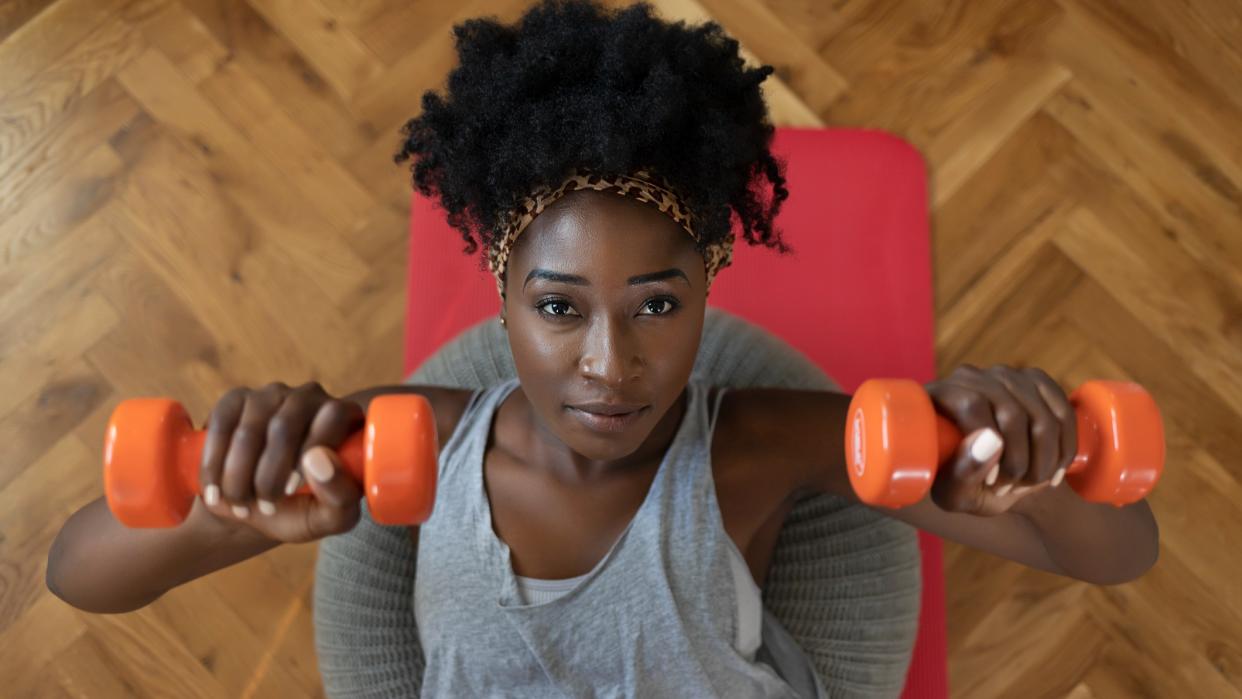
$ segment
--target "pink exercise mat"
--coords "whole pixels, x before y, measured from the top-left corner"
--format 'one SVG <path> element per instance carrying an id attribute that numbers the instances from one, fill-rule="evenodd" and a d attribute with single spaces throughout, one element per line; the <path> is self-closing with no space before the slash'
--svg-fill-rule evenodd
<path id="1" fill-rule="evenodd" d="M 776 222 L 794 253 L 786 256 L 736 240 L 733 264 L 715 279 L 709 303 L 767 328 L 807 356 L 851 393 L 868 377 L 909 378 L 926 384 L 935 378 L 933 307 L 925 165 L 917 150 L 894 136 L 871 130 L 777 128 L 772 151 L 786 161 L 789 195 Z M 407 373 L 464 330 L 500 310 L 492 275 L 478 270 L 478 257 L 462 254 L 463 240 L 434 203 L 415 192 L 412 197 L 405 363 Z M 903 697 L 940 699 L 948 696 L 943 574 L 940 539 L 920 531 L 923 583 L 919 630 Z"/>

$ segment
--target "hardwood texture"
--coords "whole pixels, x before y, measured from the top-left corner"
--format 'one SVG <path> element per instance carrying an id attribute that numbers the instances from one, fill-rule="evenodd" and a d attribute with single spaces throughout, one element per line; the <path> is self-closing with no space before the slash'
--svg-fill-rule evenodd
<path id="1" fill-rule="evenodd" d="M 516 19 L 530 2 L 356 0 L 10 0 L 0 3 L 0 442 L 0 672 L 7 696 L 180 697 L 320 696 L 309 608 L 315 546 L 288 546 L 185 586 L 135 614 L 112 616 L 81 614 L 46 592 L 47 547 L 68 515 L 101 493 L 101 435 L 111 409 L 126 396 L 175 395 L 199 421 L 230 386 L 318 380 L 336 394 L 400 380 L 408 173 L 391 162 L 400 126 L 455 64 L 450 26 L 477 15 Z M 1095 376 L 1139 381 L 1154 394 L 1167 420 L 1169 469 L 1150 501 L 1162 529 L 1162 556 L 1154 569 L 1132 584 L 1097 588 L 949 544 L 946 550 L 950 679 L 954 697 L 1242 697 L 1242 557 L 1235 552 L 1242 525 L 1242 123 L 1242 6 L 1231 0 L 658 0 L 665 18 L 718 21 L 743 44 L 747 60 L 778 66 L 764 87 L 776 124 L 885 128 L 910 140 L 926 156 L 932 188 L 938 371 L 997 363 L 1042 366 L 1068 389 Z"/>

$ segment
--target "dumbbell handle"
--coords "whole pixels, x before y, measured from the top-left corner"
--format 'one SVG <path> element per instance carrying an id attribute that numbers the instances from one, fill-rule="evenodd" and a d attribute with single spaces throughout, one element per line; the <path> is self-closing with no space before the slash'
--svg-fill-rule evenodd
<path id="1" fill-rule="evenodd" d="M 1077 449 L 1074 459 L 1066 470 L 1066 475 L 1075 474 L 1088 467 L 1095 455 L 1099 439 L 1099 431 L 1094 422 L 1082 411 L 1076 409 L 1077 427 Z M 938 412 L 936 416 L 937 432 L 937 463 L 942 466 L 953 459 L 965 437 L 953 422 Z"/>
<path id="2" fill-rule="evenodd" d="M 172 469 L 184 492 L 201 495 L 203 490 L 200 478 L 202 453 L 208 434 L 207 430 L 186 429 L 177 441 L 172 454 L 168 455 L 173 459 Z M 352 433 L 337 450 L 342 462 L 350 475 L 358 484 L 364 483 L 365 450 L 365 427 Z M 304 483 L 293 494 L 308 494 L 312 492 L 309 486 Z M 113 458 L 109 448 L 105 454 L 105 464 L 110 464 Z M 115 434 L 110 434 L 105 446 L 109 447 L 115 441 Z M 116 425 L 110 425 L 110 433 L 116 429 Z M 118 493 L 123 498 L 125 493 Z"/>
<path id="3" fill-rule="evenodd" d="M 1162 421 L 1154 399 L 1139 385 L 1129 381 L 1087 381 L 1069 396 L 1077 421 L 1076 453 L 1066 472 L 1067 481 L 1073 490 L 1086 500 L 1121 507 L 1142 499 L 1153 488 L 1163 472 L 1166 447 Z M 943 464 L 955 454 L 964 437 L 953 422 L 936 413 L 938 466 Z M 1125 397 L 1125 401 L 1105 399 L 1105 394 Z"/>

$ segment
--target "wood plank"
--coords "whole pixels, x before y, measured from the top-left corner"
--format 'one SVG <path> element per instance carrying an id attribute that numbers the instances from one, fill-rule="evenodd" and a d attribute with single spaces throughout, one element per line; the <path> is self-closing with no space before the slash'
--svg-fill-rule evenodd
<path id="1" fill-rule="evenodd" d="M 356 35 L 319 3 L 305 0 L 250 0 L 250 4 L 278 31 L 285 36 L 325 79 L 332 88 L 347 103 L 358 89 L 379 77 L 383 72 L 383 64 Z"/>
<path id="2" fill-rule="evenodd" d="M 1063 110 L 1064 124 L 1109 163 L 1129 185 L 1158 205 L 1163 217 L 1182 222 L 1186 233 L 1200 238 L 1235 266 L 1242 266 L 1239 237 L 1222 234 L 1242 213 L 1242 138 L 1233 126 L 1242 121 L 1242 110 L 1183 87 L 1145 49 L 1125 43 L 1080 12 L 1049 35 L 1049 50 L 1074 72 L 1076 95 L 1085 108 Z M 1194 75 L 1177 75 L 1191 81 Z M 1135 167 L 1139 161 L 1148 167 Z"/>
<path id="3" fill-rule="evenodd" d="M 1198 676 L 1205 676 L 1202 684 L 1214 696 L 1237 696 L 1242 693 L 1242 639 L 1237 631 L 1242 628 L 1242 617 L 1231 610 L 1217 606 L 1210 608 L 1203 601 L 1214 599 L 1215 591 L 1178 553 L 1184 548 L 1169 543 L 1162 547 L 1159 563 L 1145 576 L 1129 584 L 1090 590 L 1089 597 L 1093 600 L 1108 599 L 1093 604 L 1093 609 L 1107 616 L 1109 626 L 1124 625 L 1132 637 L 1143 639 L 1148 629 L 1161 629 L 1165 640 L 1158 652 L 1163 664 L 1180 666 L 1179 675 L 1190 675 L 1186 688 L 1199 684 Z M 1230 687 L 1221 683 L 1222 678 Z"/>
<path id="4" fill-rule="evenodd" d="M 1004 78 L 985 92 L 985 97 L 970 105 L 952 123 L 927 144 L 927 157 L 935 166 L 935 174 L 931 182 L 932 200 L 936 204 L 948 200 L 975 171 L 995 153 L 997 149 L 1063 85 L 1069 80 L 1071 74 L 1061 66 L 1052 63 L 1018 60 L 1003 70 Z"/>
<path id="5" fill-rule="evenodd" d="M 1148 618 L 1147 624 L 1137 625 L 1135 616 L 1141 617 L 1144 612 L 1119 601 L 1119 597 L 1107 597 L 1107 587 L 1089 591 L 1094 603 L 1089 606 L 1091 616 L 1105 628 L 1109 637 L 1083 680 L 1104 696 L 1149 697 L 1177 696 L 1216 697 L 1234 699 L 1242 695 L 1231 685 L 1202 657 L 1189 651 L 1178 639 L 1176 624 L 1166 632 L 1165 627 L 1155 627 Z M 1145 663 L 1126 662 L 1126 658 L 1143 657 L 1152 660 Z M 1161 632 L 1149 630 L 1160 628 Z"/>
<path id="6" fill-rule="evenodd" d="M 1071 292 L 1083 277 L 1082 270 L 1070 259 L 1053 246 L 1044 244 L 1038 234 L 1022 241 L 1004 260 L 993 267 L 981 289 L 994 295 L 987 297 L 974 297 L 961 314 L 977 309 L 977 313 L 955 323 L 955 334 L 946 340 L 937 339 L 938 371 L 944 374 L 950 373 L 953 367 L 966 363 L 983 366 L 999 363 L 1011 363 L 1017 359 L 1009 349 L 1018 337 L 1025 337 L 1031 327 L 1036 326 L 1053 310 L 1047 299 L 1061 297 Z M 1060 219 L 1050 218 L 1043 225 L 1055 230 Z"/>
<path id="7" fill-rule="evenodd" d="M 0 72 L 0 95 L 7 94 L 56 61 L 78 44 L 130 0 L 58 0 L 43 11 L 32 16 L 29 22 L 12 31 L 0 43 L 0 63 L 5 69 Z"/>
<path id="8" fill-rule="evenodd" d="M 816 68 L 818 61 L 810 67 L 816 74 L 813 79 L 816 87 L 814 93 L 799 94 L 790 89 L 780 74 L 769 75 L 759 86 L 773 119 L 792 126 L 811 127 L 822 125 L 822 121 L 812 106 L 806 102 L 808 96 L 820 103 L 829 104 L 839 95 L 844 87 L 844 80 L 826 64 Z M 658 0 L 652 4 L 657 7 L 661 16 L 673 21 L 682 21 L 692 25 L 698 25 L 713 19 L 706 7 L 695 0 Z M 748 11 L 734 7 L 730 15 L 735 23 L 746 21 L 767 22 L 772 28 L 779 28 L 781 24 L 760 9 Z M 753 68 L 764 62 L 743 44 L 737 52 L 745 64 Z M 777 51 L 773 44 L 763 46 L 770 53 Z M 803 52 L 804 61 L 811 60 L 809 53 Z"/>
<path id="9" fill-rule="evenodd" d="M 180 644 L 224 687 L 247 687 L 259 676 L 269 684 L 269 691 L 300 695 L 311 692 L 319 678 L 308 678 L 304 673 L 294 674 L 284 664 L 262 663 L 270 645 L 269 629 L 256 630 L 233 606 L 233 600 L 222 597 L 209 579 L 195 581 L 172 590 L 148 607 L 154 619 L 176 636 Z M 289 595 L 287 590 L 270 590 L 269 597 L 279 597 L 282 604 L 287 603 Z M 251 589 L 246 596 L 253 596 L 261 592 Z"/>
<path id="10" fill-rule="evenodd" d="M 1175 424 L 1218 462 L 1242 480 L 1242 436 L 1237 429 L 1238 415 L 1213 389 L 1208 382 L 1181 368 L 1183 364 L 1177 344 L 1171 344 L 1143 317 L 1134 315 L 1096 281 L 1087 279 L 1061 300 L 1060 313 L 1088 339 L 1096 357 L 1089 365 L 1099 364 L 1098 358 L 1107 357 L 1111 376 L 1129 376 L 1141 383 L 1157 401 L 1166 424 Z M 1074 374 L 1079 382 L 1093 377 L 1075 369 Z M 1073 368 L 1073 364 L 1067 361 L 1063 365 Z"/>
<path id="11" fill-rule="evenodd" d="M 448 73 L 458 64 L 453 35 L 449 32 L 439 32 L 429 36 L 428 40 L 415 46 L 399 61 L 375 79 L 353 93 L 350 107 L 369 124 L 378 127 L 399 123 L 421 112 L 421 94 L 428 89 L 441 89 Z M 453 24 L 482 15 L 493 16 L 503 23 L 509 23 L 518 19 L 530 4 L 527 0 L 474 0 L 456 6 L 451 20 Z M 377 136 L 386 140 L 390 138 L 386 132 L 378 131 Z M 369 167 L 377 167 L 373 160 Z M 390 145 L 387 150 L 396 150 Z"/>
<path id="12" fill-rule="evenodd" d="M 132 678 L 126 665 L 115 662 L 101 639 L 85 633 L 58 655 L 54 664 L 56 685 L 45 683 L 43 689 L 47 690 L 55 686 L 63 689 L 66 696 L 97 699 L 115 697 L 119 698 L 140 696 L 143 692 Z"/>
<path id="13" fill-rule="evenodd" d="M 820 53 L 848 79 L 852 88 L 823 116 L 828 123 L 887 129 L 899 134 L 920 148 L 928 148 L 942 132 L 959 122 L 959 117 L 973 106 L 989 101 L 991 92 L 1004 83 L 1009 66 L 1041 66 L 1056 81 L 1055 68 L 1037 53 L 1024 48 L 1040 41 L 1061 13 L 1054 3 L 1021 3 L 1005 0 L 985 3 L 943 3 L 879 2 L 855 3 L 853 7 L 866 10 L 825 45 Z M 1008 85 L 1007 92 L 1018 86 Z"/>
<path id="14" fill-rule="evenodd" d="M 202 94 L 178 78 L 171 64 L 157 51 L 147 51 L 120 74 L 120 81 L 152 117 L 198 148 L 212 168 L 211 178 L 223 186 L 229 200 L 233 200 L 270 235 L 265 238 L 280 246 L 283 253 L 309 274 L 309 280 L 333 301 L 339 301 L 330 294 L 340 286 L 342 277 L 353 280 L 365 273 L 365 266 L 338 237 L 339 231 L 315 211 L 322 205 L 287 185 L 280 171 L 265 158 L 257 157 L 249 143 Z"/>
<path id="15" fill-rule="evenodd" d="M 48 170 L 68 169 L 59 180 L 50 183 L 43 190 L 12 198 L 15 207 L 22 206 L 0 223 L 0 258 L 11 268 L 39 265 L 39 259 L 46 259 L 45 250 L 56 247 L 63 239 L 73 239 L 80 227 L 107 202 L 126 173 L 126 163 L 106 144 L 97 141 L 82 153 L 82 157 Z M 133 113 L 129 105 L 120 105 L 116 121 Z M 20 279 L 13 274 L 6 274 L 8 285 L 20 284 Z M 28 264 L 23 264 L 27 258 L 37 258 Z M 0 282 L 1 290 L 6 282 Z"/>
<path id="16" fill-rule="evenodd" d="M 1188 305 L 1168 277 L 1161 273 L 1162 260 L 1146 260 L 1134 252 L 1129 239 L 1135 232 L 1129 230 L 1124 238 L 1104 224 L 1086 208 L 1079 208 L 1066 221 L 1066 225 L 1054 238 L 1057 248 L 1107 289 L 1131 313 L 1151 323 L 1168 342 L 1177 344 L 1189 370 L 1213 387 L 1214 392 L 1237 413 L 1242 414 L 1242 357 L 1235 348 L 1218 335 L 1210 322 L 1205 323 L 1202 317 L 1204 310 Z"/>
<path id="17" fill-rule="evenodd" d="M 0 6 L 0 42 L 4 41 L 16 30 L 31 21 L 31 19 L 46 9 L 55 0 L 11 0 Z"/>
<path id="18" fill-rule="evenodd" d="M 48 676 L 48 668 L 63 651 L 88 632 L 83 614 L 47 592 L 43 595 L 13 624 L 0 634 L 0 677 L 4 678 L 6 691 L 12 691 L 14 696 L 42 696 L 50 687 L 57 695 L 65 693 L 55 687 Z"/>
<path id="19" fill-rule="evenodd" d="M 959 333 L 960 319 L 978 317 L 979 304 L 993 301 L 1007 280 L 1029 263 L 1029 255 L 1047 241 L 1082 194 L 1082 178 L 1075 175 L 1074 166 L 1077 145 L 1071 134 L 1050 118 L 1038 114 L 1024 123 L 1007 143 L 980 167 L 958 193 L 934 209 L 932 251 L 937 274 L 934 278 L 938 334 L 941 341 L 948 343 Z"/>
<path id="20" fill-rule="evenodd" d="M 226 697 L 226 688 L 197 659 L 175 632 L 162 621 L 151 605 L 142 609 L 123 615 L 83 615 L 84 622 L 94 636 L 109 639 L 105 649 L 109 657 L 109 664 L 123 665 L 141 694 L 156 696 L 173 696 L 191 698 Z"/>
<path id="21" fill-rule="evenodd" d="M 344 160 L 378 136 L 377 125 L 360 118 L 341 98 L 312 64 L 258 12 L 244 0 L 180 0 L 228 51 L 232 61 L 236 61 L 266 87 L 271 94 L 279 95 L 288 112 L 295 115 L 308 133 L 315 134 L 322 145 L 336 157 Z"/>
<path id="22" fill-rule="evenodd" d="M 771 64 L 776 71 L 763 84 L 766 90 L 769 82 L 779 81 L 790 95 L 794 95 L 812 113 L 822 115 L 848 88 L 845 78 L 795 35 L 794 31 L 763 4 L 745 0 L 702 0 L 703 11 L 694 18 L 697 22 L 714 21 L 722 25 L 726 33 L 736 38 L 754 58 L 748 65 Z"/>
<path id="23" fill-rule="evenodd" d="M 51 544 L 70 515 L 102 493 L 102 471 L 97 468 L 88 474 L 83 472 L 91 465 L 90 454 L 71 431 L 53 443 L 38 460 L 32 463 L 0 491 L 0 624 L 0 635 L 15 624 L 43 597 L 51 595 L 46 586 L 47 557 Z M 47 482 L 62 484 L 53 491 L 48 493 Z"/>
<path id="24" fill-rule="evenodd" d="M 5 345 L 9 353 L 5 361 L 5 372 L 0 374 L 0 421 L 6 417 L 37 393 L 53 375 L 65 371 L 67 365 L 80 360 L 81 356 L 122 321 L 116 309 L 99 295 L 89 291 L 72 303 L 54 309 L 55 316 L 47 320 L 54 328 L 27 338 L 16 334 L 9 337 L 17 341 Z"/>
<path id="25" fill-rule="evenodd" d="M 309 199 L 337 230 L 348 230 L 366 217 L 376 206 L 375 200 L 357 180 L 289 115 L 284 111 L 277 97 L 270 94 L 240 66 L 230 62 L 199 85 L 199 90 L 228 120 L 242 138 L 258 146 L 269 161 L 279 168 L 288 183 Z"/>
<path id="26" fill-rule="evenodd" d="M 183 76 L 192 84 L 197 85 L 221 67 L 232 62 L 232 55 L 228 48 L 219 42 L 207 27 L 181 3 L 175 2 L 164 6 L 137 24 L 147 44 L 160 50 Z"/>
<path id="27" fill-rule="evenodd" d="M 1065 682 L 1074 675 L 1053 676 L 1044 673 L 1037 687 L 1014 686 L 1013 681 L 1041 670 L 1046 672 L 1049 656 L 1066 657 L 1061 649 L 1082 638 L 1080 629 L 1084 613 L 1082 603 L 1087 587 L 1060 576 L 1027 574 L 1020 576 L 1008 589 L 1008 594 L 989 608 L 988 612 L 955 651 L 955 669 L 959 674 L 950 677 L 951 687 L 962 696 L 993 697 L 1012 694 L 1055 695 L 1049 689 Z M 1089 655 L 1092 649 L 1089 645 L 1080 649 Z"/>
<path id="28" fill-rule="evenodd" d="M 74 46 L 59 60 L 32 76 L 23 84 L 0 92 L 0 162 L 6 161 L 35 139 L 57 119 L 101 84 L 117 73 L 142 52 L 145 47 L 129 25 L 116 18 L 110 18 Z"/>
<path id="29" fill-rule="evenodd" d="M 1117 178 L 1146 204 L 1147 222 L 1157 221 L 1195 261 L 1196 266 L 1207 268 L 1219 276 L 1239 282 L 1242 278 L 1238 262 L 1242 257 L 1242 249 L 1234 236 L 1218 233 L 1212 228 L 1237 219 L 1230 211 L 1232 204 L 1221 201 L 1202 183 L 1189 176 L 1186 165 L 1154 141 L 1131 132 L 1118 112 L 1114 112 L 1093 100 L 1076 84 L 1065 89 L 1045 105 L 1045 111 L 1058 121 L 1089 149 L 1100 169 Z M 1168 135 L 1168 139 L 1180 143 L 1180 137 Z M 1142 167 L 1138 163 L 1150 163 L 1151 167 Z M 1182 173 L 1171 178 L 1168 173 Z"/>

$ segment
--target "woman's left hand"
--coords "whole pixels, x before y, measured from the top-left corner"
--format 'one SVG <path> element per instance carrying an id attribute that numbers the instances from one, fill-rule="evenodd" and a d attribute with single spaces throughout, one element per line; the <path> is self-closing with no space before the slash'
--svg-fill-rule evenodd
<path id="1" fill-rule="evenodd" d="M 933 500 L 942 510 L 986 516 L 1004 513 L 1020 500 L 1048 488 L 1060 485 L 1077 449 L 1077 417 L 1068 397 L 1055 381 L 1040 369 L 997 366 L 984 370 L 964 364 L 946 378 L 925 385 L 936 411 L 954 423 L 965 438 L 954 456 L 937 473 L 930 493 Z M 1001 442 L 996 452 L 982 461 L 972 457 L 971 448 L 990 429 L 1000 436 Z"/>

